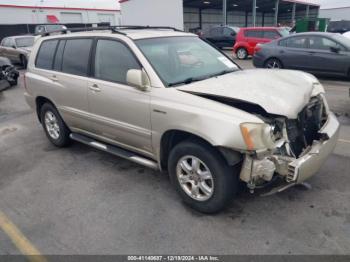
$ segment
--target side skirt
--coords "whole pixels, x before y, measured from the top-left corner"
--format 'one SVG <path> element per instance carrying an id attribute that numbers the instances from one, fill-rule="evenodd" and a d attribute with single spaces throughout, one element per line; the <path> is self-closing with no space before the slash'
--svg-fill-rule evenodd
<path id="1" fill-rule="evenodd" d="M 119 147 L 103 143 L 88 137 L 75 133 L 71 133 L 70 136 L 71 139 L 84 144 L 103 151 L 131 161 L 136 163 L 147 167 L 150 168 L 158 170 L 159 168 L 158 163 L 154 161 L 139 155 L 127 150 L 123 149 Z"/>

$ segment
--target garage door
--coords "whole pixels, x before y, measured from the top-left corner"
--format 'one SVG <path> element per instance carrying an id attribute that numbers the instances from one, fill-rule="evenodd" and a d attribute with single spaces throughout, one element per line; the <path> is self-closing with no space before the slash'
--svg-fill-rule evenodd
<path id="1" fill-rule="evenodd" d="M 61 12 L 61 17 L 60 22 L 63 23 L 82 23 L 82 14 L 80 13 Z"/>
<path id="2" fill-rule="evenodd" d="M 115 16 L 112 14 L 98 14 L 99 22 L 102 23 L 106 23 L 115 24 Z"/>

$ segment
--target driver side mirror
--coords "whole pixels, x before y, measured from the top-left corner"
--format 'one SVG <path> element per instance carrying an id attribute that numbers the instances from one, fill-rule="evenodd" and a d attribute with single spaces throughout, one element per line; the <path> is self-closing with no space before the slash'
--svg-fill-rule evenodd
<path id="1" fill-rule="evenodd" d="M 330 51 L 334 53 L 339 53 L 340 50 L 342 50 L 338 47 L 330 47 Z"/>
<path id="2" fill-rule="evenodd" d="M 131 69 L 127 71 L 127 73 L 126 80 L 129 85 L 134 86 L 140 90 L 143 91 L 147 91 L 147 90 L 150 86 L 150 82 L 148 77 L 145 71 L 143 70 L 135 69 Z"/>
<path id="3" fill-rule="evenodd" d="M 18 48 L 14 45 L 12 45 L 12 48 L 14 49 Z"/>

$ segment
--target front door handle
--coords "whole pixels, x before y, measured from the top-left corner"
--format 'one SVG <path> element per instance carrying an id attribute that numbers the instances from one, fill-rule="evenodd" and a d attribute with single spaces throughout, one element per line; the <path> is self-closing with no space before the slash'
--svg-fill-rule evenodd
<path id="1" fill-rule="evenodd" d="M 101 92 L 101 91 L 100 87 L 96 84 L 91 85 L 89 88 L 91 91 L 97 92 Z"/>
<path id="2" fill-rule="evenodd" d="M 50 78 L 50 80 L 52 80 L 54 82 L 58 82 L 58 79 L 56 75 L 52 75 Z"/>

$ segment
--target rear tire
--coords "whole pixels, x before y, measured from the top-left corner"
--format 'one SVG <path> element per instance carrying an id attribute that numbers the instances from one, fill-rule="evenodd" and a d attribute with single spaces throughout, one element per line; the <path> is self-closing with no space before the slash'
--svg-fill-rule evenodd
<path id="1" fill-rule="evenodd" d="M 168 168 L 171 181 L 183 201 L 192 208 L 200 212 L 209 214 L 216 213 L 224 209 L 230 202 L 237 191 L 238 185 L 238 172 L 234 172 L 234 168 L 229 166 L 217 151 L 209 145 L 201 141 L 195 140 L 182 142 L 174 147 L 171 152 L 168 161 Z"/>
<path id="2" fill-rule="evenodd" d="M 45 132 L 47 136 L 51 143 L 58 147 L 65 147 L 69 145 L 71 141 L 69 137 L 70 133 L 70 131 L 59 114 L 57 110 L 53 105 L 49 103 L 45 103 L 41 108 L 40 115 L 41 122 Z"/>
<path id="3" fill-rule="evenodd" d="M 248 55 L 248 51 L 244 48 L 240 47 L 242 48 L 238 48 L 236 52 L 236 57 L 241 60 L 243 60 L 247 59 Z"/>
<path id="4" fill-rule="evenodd" d="M 265 62 L 264 67 L 268 69 L 283 69 L 283 65 L 281 61 L 279 59 L 275 58 L 271 58 L 269 59 Z"/>

